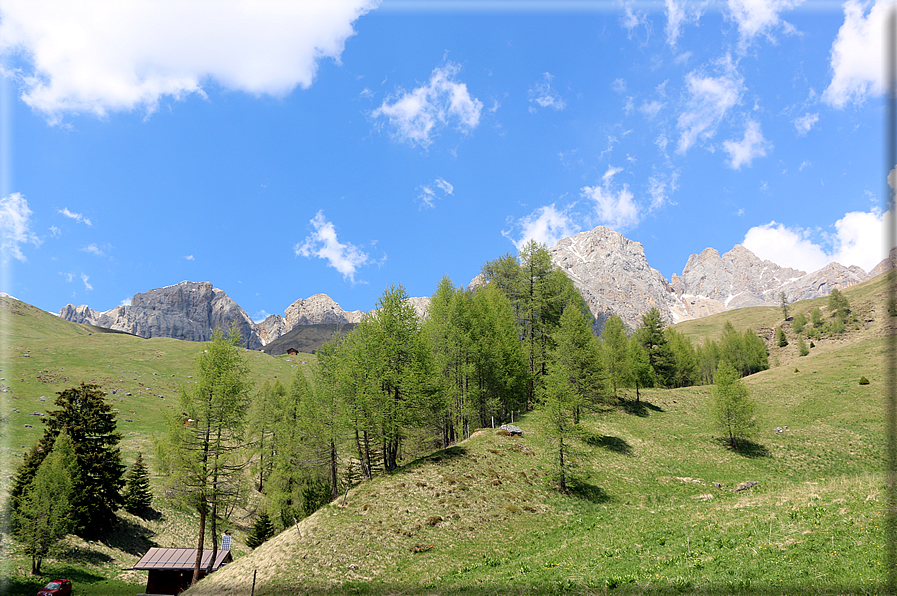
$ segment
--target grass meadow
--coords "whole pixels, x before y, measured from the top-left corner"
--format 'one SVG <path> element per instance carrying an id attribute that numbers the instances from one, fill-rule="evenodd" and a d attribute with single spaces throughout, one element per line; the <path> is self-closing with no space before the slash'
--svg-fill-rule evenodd
<path id="1" fill-rule="evenodd" d="M 235 534 L 235 562 L 189 589 L 187 596 L 331 594 L 884 594 L 884 364 L 886 332 L 883 304 L 884 281 L 881 277 L 846 291 L 858 321 L 842 334 L 817 340 L 807 357 L 798 356 L 795 334 L 778 308 L 741 309 L 676 326 L 695 340 L 718 335 L 725 320 L 772 338 L 777 325 L 784 327 L 790 343 L 782 349 L 769 342 L 771 369 L 745 379 L 758 408 L 758 428 L 751 442 L 739 450 L 730 449 L 710 419 L 710 387 L 641 391 L 641 402 L 627 389 L 623 403 L 588 413 L 578 427 L 572 489 L 564 495 L 552 487 L 555 446 L 535 410 L 514 421 L 525 431 L 522 437 L 505 436 L 494 429 L 480 429 L 468 441 L 408 462 L 393 473 L 356 486 L 342 497 L 252 551 L 242 544 L 259 500 L 256 494 L 226 522 Z M 5 334 L 2 355 L 3 466 L 10 471 L 43 430 L 34 412 L 51 410 L 55 392 L 83 381 L 101 383 L 118 410 L 124 457 L 129 464 L 141 449 L 152 467 L 151 441 L 181 386 L 189 386 L 192 363 L 201 345 L 162 339 L 147 340 L 71 324 L 5 299 L 0 305 Z M 91 544 L 70 536 L 46 566 L 44 578 L 29 577 L 30 564 L 6 535 L 1 543 L 6 594 L 31 594 L 54 574 L 74 578 L 79 595 L 138 594 L 146 582 L 141 572 L 125 571 L 150 546 L 193 546 L 197 515 L 174 507 L 158 495 L 152 515 L 145 519 L 123 513 L 116 533 Z M 273 357 L 252 352 L 250 363 L 256 379 L 287 378 L 313 356 Z M 825 298 L 793 304 L 791 314 L 825 306 Z M 756 482 L 750 489 L 732 492 L 744 482 Z"/>

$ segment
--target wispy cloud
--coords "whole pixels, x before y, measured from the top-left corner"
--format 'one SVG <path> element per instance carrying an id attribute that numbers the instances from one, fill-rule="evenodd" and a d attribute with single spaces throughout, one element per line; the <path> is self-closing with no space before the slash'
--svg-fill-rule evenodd
<path id="1" fill-rule="evenodd" d="M 194 261 L 195 259 L 194 255 L 190 254 L 183 257 L 185 260 L 190 261 Z"/>
<path id="2" fill-rule="evenodd" d="M 126 2 L 5 2 L 0 27 L 0 54 L 17 54 L 28 63 L 18 74 L 22 100 L 57 123 L 63 114 L 77 112 L 104 116 L 107 112 L 142 108 L 152 113 L 164 97 L 179 99 L 190 94 L 203 94 L 202 84 L 208 79 L 225 88 L 256 94 L 284 95 L 298 86 L 310 87 L 322 58 L 340 59 L 346 39 L 354 34 L 353 22 L 379 4 L 376 0 L 332 0 L 325 2 L 262 2 L 249 5 L 238 0 L 222 0 L 212 5 L 206 2 L 158 2 L 154 0 L 133 0 Z"/>
<path id="3" fill-rule="evenodd" d="M 10 256 L 22 262 L 27 260 L 21 249 L 21 244 L 30 243 L 38 247 L 42 242 L 30 229 L 30 218 L 32 213 L 25 198 L 19 193 L 14 193 L 0 199 L 0 255 L 3 263 L 7 262 Z"/>
<path id="4" fill-rule="evenodd" d="M 89 276 L 82 272 L 80 276 L 83 283 L 87 291 L 91 291 L 93 290 L 93 286 L 89 283 L 88 284 Z"/>
<path id="5" fill-rule="evenodd" d="M 417 188 L 418 192 L 417 200 L 420 202 L 420 209 L 427 208 L 435 208 L 435 201 L 453 194 L 454 186 L 441 178 L 436 178 L 432 184 L 422 185 Z"/>
<path id="6" fill-rule="evenodd" d="M 103 256 L 106 254 L 94 243 L 93 243 L 81 249 L 83 251 L 96 256 Z"/>
<path id="7" fill-rule="evenodd" d="M 687 97 L 686 104 L 677 121 L 677 126 L 680 131 L 680 137 L 676 151 L 682 155 L 700 139 L 710 139 L 715 135 L 718 127 L 727 113 L 740 102 L 744 89 L 743 77 L 739 74 L 731 56 L 727 55 L 714 63 L 715 76 L 698 70 L 688 73 L 685 80 Z"/>
<path id="8" fill-rule="evenodd" d="M 74 220 L 92 227 L 92 221 L 81 214 L 72 212 L 67 208 L 62 209 L 57 211 L 66 217 Z"/>
<path id="9" fill-rule="evenodd" d="M 723 143 L 724 150 L 729 156 L 728 165 L 735 170 L 740 169 L 744 165 L 750 166 L 754 158 L 765 156 L 768 149 L 772 148 L 772 144 L 764 138 L 758 121 L 750 120 L 746 123 L 744 136 L 741 141 L 728 140 Z"/>
<path id="10" fill-rule="evenodd" d="M 837 108 L 842 108 L 850 103 L 863 101 L 872 94 L 880 94 L 885 90 L 883 64 L 885 23 L 888 11 L 893 9 L 893 2 L 888 0 L 877 0 L 866 15 L 865 10 L 869 3 L 856 0 L 849 0 L 843 4 L 845 19 L 832 46 L 831 59 L 832 81 L 823 94 L 823 100 Z"/>
<path id="11" fill-rule="evenodd" d="M 435 68 L 427 83 L 410 91 L 400 89 L 397 97 L 386 100 L 370 114 L 374 120 L 386 119 L 392 129 L 392 136 L 400 141 L 426 149 L 442 129 L 454 122 L 456 129 L 465 134 L 469 133 L 478 126 L 483 106 L 481 101 L 471 96 L 465 83 L 456 79 L 461 67 L 448 61 L 444 66 Z"/>
<path id="12" fill-rule="evenodd" d="M 566 106 L 566 102 L 554 88 L 552 88 L 551 83 L 554 77 L 550 73 L 545 72 L 542 79 L 529 89 L 528 93 L 530 105 L 529 111 L 534 114 L 537 110 L 537 106 L 543 108 L 550 108 L 559 111 L 563 110 Z"/>
<path id="13" fill-rule="evenodd" d="M 578 232 L 580 228 L 575 219 L 567 210 L 559 209 L 553 204 L 538 208 L 532 213 L 515 222 L 510 230 L 501 231 L 503 235 L 514 243 L 518 249 L 530 240 L 534 240 L 549 247 L 554 246 L 560 239 L 571 236 Z"/>
<path id="14" fill-rule="evenodd" d="M 736 22 L 740 36 L 739 45 L 742 50 L 746 49 L 758 35 L 765 35 L 770 38 L 773 31 L 781 26 L 786 32 L 793 31 L 793 26 L 780 18 L 780 13 L 793 8 L 801 4 L 804 0 L 728 0 L 728 16 Z"/>
<path id="15" fill-rule="evenodd" d="M 356 270 L 361 266 L 369 262 L 369 255 L 351 243 L 339 243 L 334 225 L 325 218 L 323 211 L 319 211 L 310 222 L 314 230 L 303 242 L 294 246 L 294 250 L 297 256 L 316 257 L 326 260 L 329 266 L 334 268 L 354 284 Z"/>
<path id="16" fill-rule="evenodd" d="M 601 185 L 583 187 L 580 194 L 594 203 L 594 216 L 599 223 L 620 231 L 631 228 L 639 223 L 641 216 L 638 206 L 634 199 L 634 195 L 627 184 L 617 187 L 613 184 L 613 177 L 622 171 L 622 168 L 609 167 L 603 176 Z"/>
<path id="17" fill-rule="evenodd" d="M 819 120 L 819 113 L 808 113 L 792 121 L 799 136 L 805 136 Z"/>
<path id="18" fill-rule="evenodd" d="M 675 0 L 665 0 L 665 6 L 667 17 L 667 22 L 665 28 L 667 36 L 667 43 L 671 46 L 675 46 L 681 34 L 683 25 L 692 22 L 697 22 L 702 15 L 702 11 L 706 3 L 692 0 L 679 1 Z"/>

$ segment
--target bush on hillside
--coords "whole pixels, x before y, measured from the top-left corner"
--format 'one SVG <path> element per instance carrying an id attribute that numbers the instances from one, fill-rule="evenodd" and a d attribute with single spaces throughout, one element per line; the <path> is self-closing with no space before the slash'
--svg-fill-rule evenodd
<path id="1" fill-rule="evenodd" d="M 865 376 L 861 376 L 859 380 L 859 384 L 862 385 L 866 385 L 870 384 L 870 382 Z"/>

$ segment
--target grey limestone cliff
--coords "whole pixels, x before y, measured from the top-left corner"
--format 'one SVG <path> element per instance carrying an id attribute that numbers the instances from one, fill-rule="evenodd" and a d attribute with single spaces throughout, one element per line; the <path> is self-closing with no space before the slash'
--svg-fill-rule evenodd
<path id="1" fill-rule="evenodd" d="M 605 320 L 616 313 L 629 327 L 635 328 L 641 321 L 641 316 L 653 307 L 658 309 L 667 322 L 675 322 L 674 309 L 678 303 L 672 287 L 658 271 L 650 267 L 645 256 L 643 246 L 606 227 L 599 227 L 561 240 L 549 250 L 556 265 L 566 273 L 583 296 L 596 320 L 596 328 L 602 327 Z"/>

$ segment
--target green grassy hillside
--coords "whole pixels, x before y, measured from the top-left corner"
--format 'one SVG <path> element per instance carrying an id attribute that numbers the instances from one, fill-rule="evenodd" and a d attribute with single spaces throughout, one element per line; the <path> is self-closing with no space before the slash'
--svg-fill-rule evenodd
<path id="1" fill-rule="evenodd" d="M 616 593 L 862 594 L 880 592 L 882 579 L 883 431 L 884 280 L 879 278 L 845 291 L 861 323 L 840 336 L 819 340 L 807 357 L 798 357 L 792 330 L 778 308 L 742 309 L 676 326 L 695 340 L 718 335 L 725 320 L 772 336 L 776 326 L 784 324 L 791 346 L 769 348 L 774 367 L 745 380 L 758 403 L 760 426 L 752 446 L 737 453 L 720 440 L 709 415 L 710 387 L 642 391 L 642 401 L 589 414 L 580 425 L 575 489 L 562 495 L 549 486 L 552 446 L 536 411 L 519 420 L 525 436 L 513 438 L 483 428 L 467 441 L 363 484 L 252 552 L 242 544 L 253 513 L 252 501 L 232 517 L 237 561 L 191 589 L 187 595 L 250 594 L 255 574 L 255 595 L 320 593 L 431 594 Z M 100 333 L 6 299 L 0 302 L 2 385 L 4 467 L 9 469 L 43 431 L 33 412 L 51 410 L 55 392 L 83 381 L 101 383 L 117 406 L 125 456 L 130 463 L 139 448 L 151 456 L 150 440 L 181 384 L 186 384 L 201 344 Z M 71 538 L 58 558 L 44 563 L 49 572 L 79 577 L 79 594 L 131 594 L 146 578 L 135 572 L 123 572 L 150 546 L 190 546 L 195 539 L 196 516 L 157 499 L 152 520 L 123 514 L 117 534 L 94 544 Z M 249 353 L 254 377 L 287 379 L 307 356 L 279 357 Z M 6 542 L 4 561 L 11 594 L 31 594 L 39 582 L 24 576 L 25 560 Z M 792 315 L 825 304 L 825 299 L 792 304 Z M 759 483 L 749 490 L 730 492 L 745 480 Z M 861 374 L 870 384 L 858 385 Z"/>

